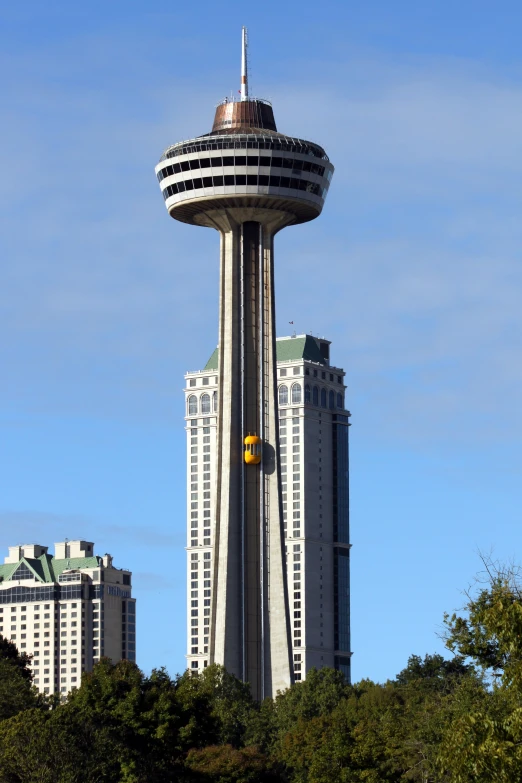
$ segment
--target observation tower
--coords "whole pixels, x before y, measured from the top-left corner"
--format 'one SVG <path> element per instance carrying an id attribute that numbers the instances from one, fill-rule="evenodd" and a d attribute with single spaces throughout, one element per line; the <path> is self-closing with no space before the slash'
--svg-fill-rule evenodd
<path id="1" fill-rule="evenodd" d="M 250 685 L 254 698 L 263 699 L 292 683 L 291 647 L 281 489 L 276 388 L 274 272 L 274 237 L 282 228 L 312 220 L 320 215 L 334 169 L 320 145 L 278 132 L 270 102 L 248 96 L 247 33 L 243 27 L 240 100 L 226 99 L 217 106 L 211 133 L 168 146 L 155 169 L 168 212 L 175 220 L 216 229 L 220 235 L 220 281 L 219 306 L 217 462 L 213 530 L 214 552 L 211 586 L 210 663 L 218 663 Z"/>

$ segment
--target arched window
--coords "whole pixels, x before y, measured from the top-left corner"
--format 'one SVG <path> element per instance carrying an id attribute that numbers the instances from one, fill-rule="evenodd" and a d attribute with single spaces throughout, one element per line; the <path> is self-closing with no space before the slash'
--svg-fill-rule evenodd
<path id="1" fill-rule="evenodd" d="M 209 414 L 210 412 L 210 398 L 209 394 L 206 393 L 201 396 L 201 413 L 204 414 Z"/>
<path id="2" fill-rule="evenodd" d="M 327 406 L 327 396 L 326 389 L 322 388 L 321 391 L 321 407 L 326 408 Z"/>
<path id="3" fill-rule="evenodd" d="M 334 392 L 335 391 L 331 390 L 329 392 L 329 407 L 330 409 L 334 409 L 335 407 L 335 397 Z"/>
<path id="4" fill-rule="evenodd" d="M 214 391 L 213 396 L 213 412 L 217 412 L 218 406 L 218 395 L 217 391 Z"/>
<path id="5" fill-rule="evenodd" d="M 337 408 L 344 408 L 344 404 L 343 397 L 342 393 L 338 392 L 337 395 Z"/>
<path id="6" fill-rule="evenodd" d="M 285 385 L 283 385 L 279 387 L 279 405 L 287 405 L 288 403 L 288 387 Z"/>
<path id="7" fill-rule="evenodd" d="M 310 403 L 311 401 L 311 393 L 310 386 L 311 385 L 307 384 L 305 386 L 305 403 Z"/>
<path id="8" fill-rule="evenodd" d="M 291 396 L 292 404 L 297 404 L 301 402 L 302 389 L 300 384 L 297 383 L 292 386 L 292 394 Z"/>
<path id="9" fill-rule="evenodd" d="M 318 406 L 319 404 L 319 391 L 317 386 L 313 386 L 313 405 Z"/>
<path id="10" fill-rule="evenodd" d="M 195 395 L 191 395 L 188 400 L 188 416 L 197 415 L 197 398 Z"/>

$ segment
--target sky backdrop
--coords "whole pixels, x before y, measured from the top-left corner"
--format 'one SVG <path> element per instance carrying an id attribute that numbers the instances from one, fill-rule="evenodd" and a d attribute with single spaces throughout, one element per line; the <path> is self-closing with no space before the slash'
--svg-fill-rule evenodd
<path id="1" fill-rule="evenodd" d="M 117 566 L 132 569 L 138 606 L 138 662 L 146 671 L 164 664 L 172 674 L 185 668 L 185 461 L 183 373 L 203 367 L 217 341 L 218 234 L 170 220 L 153 169 L 167 145 L 210 131 L 216 102 L 239 89 L 240 25 L 249 27 L 251 93 L 272 100 L 278 129 L 324 145 L 336 169 L 323 215 L 312 223 L 287 229 L 276 238 L 277 335 L 310 332 L 332 340 L 332 362 L 346 369 L 350 410 L 353 676 L 383 681 L 405 667 L 409 655 L 443 650 L 440 635 L 443 613 L 463 605 L 463 591 L 480 568 L 479 551 L 521 562 L 522 374 L 522 60 L 520 45 L 522 6 L 513 0 L 300 2 L 165 4 L 156 1 L 0 3 L 1 136 L 0 223 L 0 557 L 16 542 L 52 544 L 67 537 L 93 540 L 98 553 L 112 552 Z"/>

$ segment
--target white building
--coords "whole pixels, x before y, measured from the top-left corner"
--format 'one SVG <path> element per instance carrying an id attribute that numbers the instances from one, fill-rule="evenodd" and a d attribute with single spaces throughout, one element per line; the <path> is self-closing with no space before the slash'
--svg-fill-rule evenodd
<path id="1" fill-rule="evenodd" d="M 348 430 L 350 415 L 345 406 L 344 370 L 330 364 L 330 342 L 307 335 L 296 335 L 276 340 L 283 514 L 285 530 L 287 570 L 295 680 L 303 679 L 310 668 L 328 666 L 341 670 L 350 682 L 350 648 Z M 186 373 L 186 394 L 188 533 L 188 667 L 194 671 L 209 665 L 212 595 L 214 580 L 213 546 L 216 474 L 217 350 L 202 371 Z"/>
<path id="2" fill-rule="evenodd" d="M 136 601 L 131 596 L 131 572 L 113 567 L 111 555 L 95 556 L 93 543 L 78 540 L 55 543 L 55 555 L 49 555 L 47 547 L 35 544 L 12 546 L 0 569 L 0 634 L 14 642 L 21 653 L 32 655 L 33 682 L 41 692 L 64 694 L 80 685 L 82 672 L 89 672 L 102 655 L 116 661 L 126 658 L 135 662 L 136 650 Z"/>

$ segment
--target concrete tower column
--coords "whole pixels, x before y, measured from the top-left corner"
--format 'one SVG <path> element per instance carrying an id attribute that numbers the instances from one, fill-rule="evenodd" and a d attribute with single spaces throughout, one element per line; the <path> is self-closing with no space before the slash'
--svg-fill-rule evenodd
<path id="1" fill-rule="evenodd" d="M 214 576 L 209 597 L 205 590 L 203 607 L 199 607 L 196 582 L 192 619 L 196 640 L 204 634 L 203 654 L 251 684 L 253 696 L 260 699 L 292 684 L 289 609 L 288 605 L 277 422 L 273 238 L 281 228 L 315 219 L 321 213 L 334 170 L 323 148 L 315 143 L 278 133 L 271 104 L 266 100 L 248 98 L 246 65 L 242 73 L 242 101 L 225 99 L 216 109 L 211 133 L 169 146 L 155 169 L 167 210 L 174 219 L 194 225 L 212 227 L 220 232 L 220 304 L 218 364 L 218 409 L 215 508 L 212 543 L 204 538 L 205 560 L 213 559 Z M 244 441 L 249 433 L 258 438 L 263 450 L 259 464 L 245 464 Z M 194 509 L 194 532 L 204 521 Z M 243 60 L 246 64 L 246 39 L 243 34 Z M 190 548 L 199 548 L 197 534 Z M 198 558 L 198 551 L 191 551 L 190 557 Z"/>
<path id="2" fill-rule="evenodd" d="M 220 230 L 221 240 L 220 320 L 219 325 L 219 386 L 221 393 L 218 416 L 216 490 L 216 543 L 211 646 L 211 660 L 222 662 L 227 669 L 251 684 L 253 696 L 260 699 L 291 684 L 290 637 L 280 482 L 277 454 L 277 407 L 275 376 L 275 331 L 273 237 L 276 232 L 294 219 L 292 215 L 274 210 L 245 208 L 206 212 L 200 223 Z M 260 436 L 264 445 L 260 465 L 245 465 L 243 450 L 244 436 L 250 433 Z"/>

